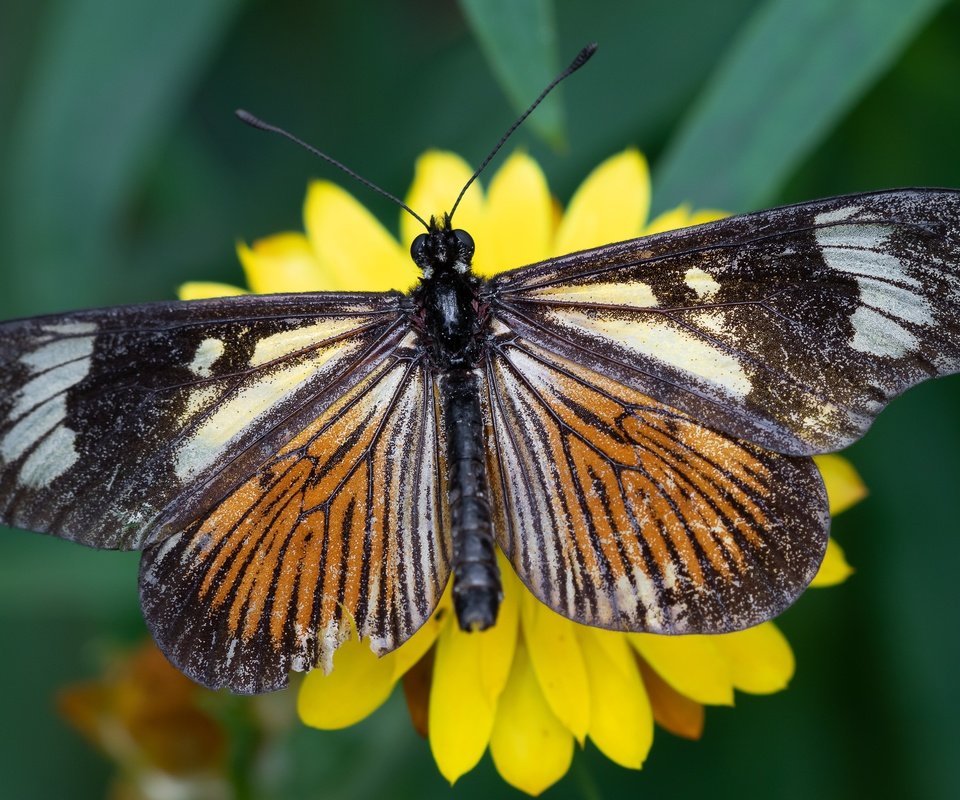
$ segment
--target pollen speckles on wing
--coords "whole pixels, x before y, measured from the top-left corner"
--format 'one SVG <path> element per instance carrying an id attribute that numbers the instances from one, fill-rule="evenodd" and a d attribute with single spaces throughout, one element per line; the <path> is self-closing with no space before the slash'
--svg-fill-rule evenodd
<path id="1" fill-rule="evenodd" d="M 37 346 L 20 356 L 19 361 L 26 367 L 30 378 L 19 388 L 7 418 L 7 429 L 0 442 L 0 456 L 6 464 L 26 456 L 18 471 L 18 483 L 31 488 L 42 488 L 67 471 L 79 459 L 75 444 L 76 433 L 65 426 L 67 414 L 67 392 L 79 383 L 90 373 L 95 337 L 80 335 L 93 332 L 97 327 L 91 323 L 71 322 L 43 327 L 44 335 L 37 338 Z"/>

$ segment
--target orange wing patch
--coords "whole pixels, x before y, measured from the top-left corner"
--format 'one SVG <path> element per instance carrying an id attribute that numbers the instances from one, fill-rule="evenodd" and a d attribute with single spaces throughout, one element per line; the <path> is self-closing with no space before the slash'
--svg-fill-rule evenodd
<path id="1" fill-rule="evenodd" d="M 156 638 L 176 665 L 206 686 L 227 686 L 238 692 L 260 692 L 286 685 L 288 670 L 330 665 L 333 651 L 354 627 L 376 652 L 387 652 L 405 641 L 431 615 L 449 574 L 450 547 L 443 524 L 446 514 L 440 454 L 443 450 L 431 375 L 418 359 L 391 358 L 338 399 L 247 480 L 234 488 L 215 508 L 186 531 L 145 552 L 140 589 L 145 613 Z"/>
<path id="2" fill-rule="evenodd" d="M 495 345 L 487 374 L 486 412 L 499 542 L 524 582 L 537 597 L 564 616 L 587 624 L 623 630 L 675 633 L 735 631 L 771 617 L 790 604 L 814 576 L 826 546 L 828 524 L 823 485 L 811 459 L 777 455 L 717 432 L 682 413 L 510 333 Z"/>

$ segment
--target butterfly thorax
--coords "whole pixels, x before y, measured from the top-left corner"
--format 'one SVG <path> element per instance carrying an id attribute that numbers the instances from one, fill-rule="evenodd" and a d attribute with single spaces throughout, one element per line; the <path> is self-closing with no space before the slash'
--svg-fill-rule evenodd
<path id="1" fill-rule="evenodd" d="M 470 266 L 474 248 L 473 240 L 465 231 L 451 228 L 449 217 L 445 215 L 442 219 L 432 218 L 427 233 L 417 236 L 411 248 L 411 256 L 423 272 L 420 283 L 413 293 L 417 322 L 436 367 L 443 370 L 455 367 L 471 367 L 477 364 L 482 348 L 481 343 L 483 323 L 478 296 L 480 281 L 471 271 Z"/>

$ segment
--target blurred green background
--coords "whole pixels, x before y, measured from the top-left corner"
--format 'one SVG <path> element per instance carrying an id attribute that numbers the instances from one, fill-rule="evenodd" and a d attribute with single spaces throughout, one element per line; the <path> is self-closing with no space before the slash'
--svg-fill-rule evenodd
<path id="1" fill-rule="evenodd" d="M 406 192 L 416 155 L 429 147 L 450 148 L 477 164 L 526 101 L 588 40 L 600 41 L 600 53 L 516 139 L 545 166 L 555 194 L 564 201 L 593 164 L 628 145 L 640 146 L 652 161 L 656 210 L 685 200 L 736 212 L 828 195 L 905 185 L 960 186 L 960 6 L 938 0 L 751 0 L 593 3 L 586 0 L 331 3 L 133 0 L 4 0 L 0 6 L 0 316 L 6 318 L 86 306 L 166 299 L 184 279 L 241 280 L 233 243 L 299 226 L 306 180 L 337 176 L 296 148 L 252 132 L 234 120 L 231 110 L 240 105 L 288 127 L 398 195 Z M 765 699 L 739 695 L 737 709 L 708 709 L 705 737 L 695 744 L 659 732 L 646 767 L 638 774 L 612 766 L 589 747 L 548 798 L 688 797 L 960 797 L 960 755 L 956 733 L 960 694 L 957 486 L 960 475 L 960 377 L 916 388 L 885 412 L 867 438 L 849 451 L 873 495 L 835 522 L 835 532 L 858 572 L 840 588 L 810 592 L 780 620 L 798 656 L 798 672 L 789 691 Z M 58 718 L 53 699 L 58 687 L 98 673 L 107 652 L 144 634 L 137 603 L 135 555 L 96 552 L 23 532 L 4 531 L 0 543 L 0 796 L 14 798 L 103 797 L 113 767 Z M 451 795 L 396 697 L 375 716 L 349 732 L 325 734 L 298 728 L 259 771 L 276 798 L 445 797 Z M 453 790 L 464 797 L 515 796 L 486 760 Z M 378 198 L 349 187 L 395 230 L 398 212 Z"/>

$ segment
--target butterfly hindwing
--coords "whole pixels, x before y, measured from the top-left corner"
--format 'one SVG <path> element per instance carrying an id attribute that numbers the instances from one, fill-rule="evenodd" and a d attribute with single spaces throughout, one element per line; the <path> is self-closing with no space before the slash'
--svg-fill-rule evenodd
<path id="1" fill-rule="evenodd" d="M 213 509 L 189 528 L 145 550 L 141 568 L 141 602 L 150 629 L 170 660 L 192 678 L 212 688 L 226 686 L 240 693 L 262 692 L 286 686 L 288 672 L 330 664 L 333 650 L 355 629 L 379 654 L 394 649 L 426 621 L 439 599 L 449 574 L 450 550 L 442 458 L 444 447 L 432 377 L 416 350 L 399 347 L 372 372 L 331 404 L 253 475 L 242 481 Z"/>
<path id="2" fill-rule="evenodd" d="M 812 459 L 776 454 L 709 429 L 687 415 L 506 331 L 501 331 L 487 369 L 488 456 L 499 544 L 528 588 L 553 610 L 581 623 L 615 629 L 664 633 L 714 633 L 741 629 L 769 619 L 792 603 L 814 576 L 825 551 L 829 521 L 823 484 Z"/>
<path id="3" fill-rule="evenodd" d="M 394 295 L 279 295 L 125 307 L 16 321 L 0 325 L 0 520 L 99 547 L 133 549 L 158 541 L 192 521 L 240 478 L 249 476 L 304 424 L 304 420 L 365 375 L 407 330 Z"/>
<path id="4" fill-rule="evenodd" d="M 946 190 L 905 190 L 837 198 L 765 211 L 586 251 L 506 273 L 491 280 L 485 298 L 500 321 L 553 351 L 686 412 L 710 426 L 777 451 L 799 455 L 839 449 L 857 439 L 891 398 L 923 379 L 960 370 L 960 193 Z"/>

